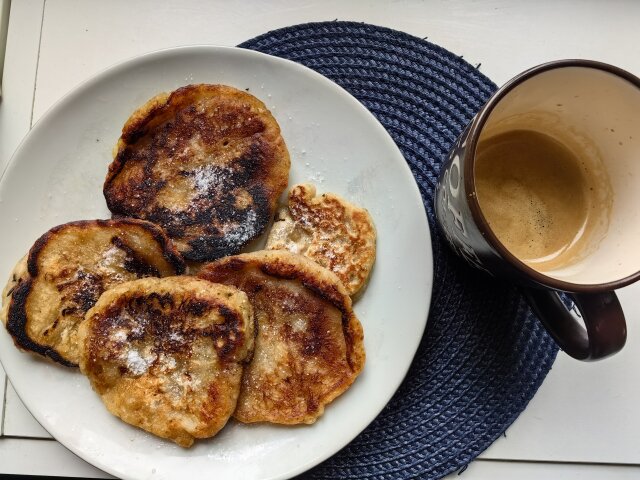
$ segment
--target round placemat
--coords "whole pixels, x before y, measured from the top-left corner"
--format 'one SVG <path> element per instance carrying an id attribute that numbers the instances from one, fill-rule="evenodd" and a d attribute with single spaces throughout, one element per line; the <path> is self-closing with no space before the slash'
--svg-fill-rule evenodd
<path id="1" fill-rule="evenodd" d="M 366 24 L 334 21 L 299 25 L 272 31 L 239 45 L 298 62 L 324 75 L 343 87 L 367 107 L 386 128 L 402 152 L 417 182 L 428 214 L 434 259 L 434 284 L 427 328 L 407 377 L 391 401 L 369 427 L 340 452 L 304 475 L 304 479 L 374 478 L 378 479 L 439 478 L 464 466 L 489 446 L 517 417 L 535 393 L 551 367 L 557 353 L 557 347 L 532 314 L 516 288 L 470 268 L 453 254 L 445 244 L 435 222 L 433 194 L 439 171 L 458 135 L 496 88 L 492 82 L 461 58 L 433 44 L 401 32 Z"/>

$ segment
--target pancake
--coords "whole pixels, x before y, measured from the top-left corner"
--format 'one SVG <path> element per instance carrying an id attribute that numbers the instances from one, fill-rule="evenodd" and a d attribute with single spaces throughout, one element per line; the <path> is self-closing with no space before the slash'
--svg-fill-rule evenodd
<path id="1" fill-rule="evenodd" d="M 276 120 L 262 102 L 248 93 L 228 86 L 199 84 L 186 86 L 173 92 L 156 96 L 132 114 L 125 124 L 104 184 L 103 192 L 109 208 L 115 216 L 127 216 L 149 220 L 163 227 L 187 260 L 201 262 L 237 253 L 248 243 L 262 233 L 272 218 L 279 197 L 287 186 L 290 163 L 289 155 Z"/>
<path id="2" fill-rule="evenodd" d="M 78 338 L 81 352 L 80 369 L 87 376 L 109 411 L 126 422 L 185 447 L 191 446 L 196 438 L 211 438 L 224 426 L 234 410 L 240 389 L 243 362 L 250 356 L 253 346 L 253 313 L 246 294 L 232 287 L 214 284 L 194 277 L 147 278 L 124 283 L 105 292 L 87 315 L 79 330 Z"/>
<path id="3" fill-rule="evenodd" d="M 95 303 L 102 292 L 122 282 L 149 276 L 167 276 L 182 273 L 185 268 L 184 262 L 171 242 L 159 227 L 150 223 L 132 219 L 77 221 L 54 227 L 39 238 L 30 250 L 28 256 L 20 261 L 9 279 L 3 298 L 3 320 L 17 347 L 40 354 L 66 366 L 78 366 L 77 338 L 77 329 L 85 314 Z"/>
<path id="4" fill-rule="evenodd" d="M 0 319 L 6 328 L 9 308 L 13 292 L 17 288 L 29 278 L 27 262 L 28 258 L 28 255 L 24 255 L 18 262 L 11 273 L 2 293 L 2 308 L 0 311 Z"/>
<path id="5" fill-rule="evenodd" d="M 253 306 L 257 325 L 257 333 L 253 358 L 243 374 L 242 387 L 234 417 L 241 422 L 270 422 L 280 424 L 310 424 L 323 414 L 325 406 L 348 389 L 364 366 L 365 357 L 362 328 L 352 309 L 351 300 L 344 287 L 333 273 L 304 257 L 284 251 L 261 251 L 227 258 L 205 265 L 198 274 L 203 279 L 234 286 L 246 292 Z"/>
<path id="6" fill-rule="evenodd" d="M 279 210 L 268 237 L 266 248 L 274 250 L 282 249 L 303 255 L 334 272 L 345 286 L 350 295 L 355 295 L 366 283 L 375 262 L 376 250 L 376 233 L 372 218 L 367 211 L 332 193 L 325 193 L 317 197 L 315 187 L 310 184 L 302 184 L 292 187 L 289 193 L 288 205 Z"/>

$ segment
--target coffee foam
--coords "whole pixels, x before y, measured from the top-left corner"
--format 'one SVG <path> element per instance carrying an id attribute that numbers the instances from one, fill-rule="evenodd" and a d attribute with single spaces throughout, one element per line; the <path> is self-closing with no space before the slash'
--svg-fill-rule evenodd
<path id="1" fill-rule="evenodd" d="M 598 187 L 601 183 L 591 173 L 587 163 L 548 135 L 528 130 L 514 130 L 483 140 L 478 147 L 475 168 L 475 182 L 480 207 L 492 230 L 504 246 L 514 255 L 537 270 L 549 270 L 574 262 L 588 251 L 595 232 L 601 224 L 599 204 L 602 193 Z"/>

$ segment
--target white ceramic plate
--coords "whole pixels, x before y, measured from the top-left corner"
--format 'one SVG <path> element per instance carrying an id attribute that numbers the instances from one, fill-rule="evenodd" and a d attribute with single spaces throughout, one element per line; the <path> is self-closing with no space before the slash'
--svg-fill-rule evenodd
<path id="1" fill-rule="evenodd" d="M 344 447 L 376 417 L 397 389 L 411 362 L 425 328 L 432 287 L 432 261 L 430 237 L 424 209 L 417 186 L 401 154 L 387 132 L 361 104 L 333 82 L 296 63 L 250 51 L 233 48 L 202 46 L 171 49 L 143 56 L 107 70 L 66 96 L 39 121 L 18 149 L 0 184 L 0 275 L 6 279 L 13 266 L 39 236 L 53 226 L 72 220 L 110 217 L 102 193 L 102 185 L 120 129 L 132 111 L 156 93 L 191 83 L 222 83 L 248 90 L 266 103 L 279 122 L 292 159 L 290 185 L 306 180 L 316 183 L 319 191 L 333 191 L 370 210 L 378 231 L 377 263 L 367 289 L 354 308 L 364 327 L 367 362 L 362 374 L 347 392 L 327 407 L 325 414 L 313 426 L 283 427 L 268 425 L 244 425 L 231 421 L 216 438 L 199 442 L 186 450 L 127 425 L 108 413 L 84 376 L 17 350 L 5 329 L 0 327 L 0 359 L 21 399 L 40 423 L 61 443 L 92 464 L 118 477 L 137 479 L 249 479 L 286 478 L 312 467 Z"/>

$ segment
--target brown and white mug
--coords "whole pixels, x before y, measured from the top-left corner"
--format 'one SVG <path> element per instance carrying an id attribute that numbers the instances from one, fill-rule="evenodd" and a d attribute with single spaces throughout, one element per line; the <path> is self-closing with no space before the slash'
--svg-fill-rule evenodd
<path id="1" fill-rule="evenodd" d="M 470 264 L 493 275 L 509 279 L 521 285 L 532 308 L 559 346 L 572 357 L 582 360 L 595 360 L 614 354 L 625 345 L 627 332 L 624 314 L 613 290 L 631 284 L 640 278 L 640 78 L 615 66 L 588 60 L 560 60 L 531 68 L 509 81 L 492 96 L 459 137 L 440 173 L 435 200 L 437 222 L 451 247 Z M 606 222 L 600 222 L 599 232 L 580 256 L 567 265 L 560 264 L 543 271 L 512 253 L 493 231 L 480 205 L 476 181 L 478 148 L 484 140 L 515 130 L 532 130 L 551 137 L 576 154 L 584 157 L 603 171 L 609 197 L 603 200 L 602 208 L 606 210 Z M 572 299 L 573 306 L 566 306 L 563 297 Z"/>

